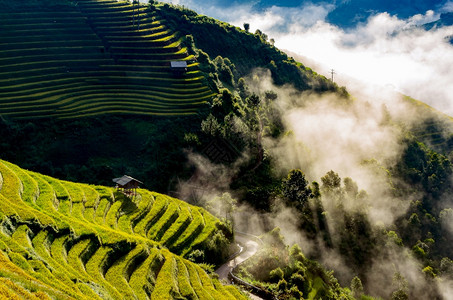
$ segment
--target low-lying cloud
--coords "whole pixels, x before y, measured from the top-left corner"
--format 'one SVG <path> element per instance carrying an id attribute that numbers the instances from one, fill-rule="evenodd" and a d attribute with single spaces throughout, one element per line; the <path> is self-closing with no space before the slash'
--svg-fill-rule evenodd
<path id="1" fill-rule="evenodd" d="M 402 131 L 387 120 L 390 118 L 410 124 L 412 117 L 404 118 L 399 115 L 400 112 L 409 113 L 411 108 L 402 101 L 401 96 L 394 93 L 385 93 L 383 98 L 374 96 L 376 90 L 363 91 L 356 102 L 339 98 L 335 94 L 315 95 L 308 93 L 300 93 L 287 86 L 280 88 L 273 85 L 269 72 L 260 70 L 252 76 L 250 81 L 251 89 L 257 91 L 274 90 L 278 95 L 277 101 L 287 133 L 278 140 L 270 138 L 264 140 L 264 146 L 275 162 L 275 169 L 286 175 L 290 169 L 299 168 L 306 174 L 308 181 L 318 181 L 330 170 L 337 172 L 342 178 L 349 177 L 356 181 L 360 189 L 366 190 L 369 195 L 368 202 L 359 204 L 367 207 L 372 223 L 390 225 L 399 216 L 405 213 L 406 205 L 394 198 L 391 192 L 392 187 L 385 169 L 394 165 L 400 158 L 405 146 L 401 144 Z"/>
<path id="2" fill-rule="evenodd" d="M 399 160 L 404 148 L 400 142 L 403 134 L 399 127 L 387 122 L 389 117 L 395 122 L 401 122 L 410 126 L 412 122 L 421 121 L 422 117 L 415 114 L 394 90 L 423 101 L 448 114 L 453 115 L 453 46 L 444 38 L 453 34 L 453 27 L 436 28 L 426 31 L 419 25 L 436 20 L 440 13 L 453 9 L 453 2 L 449 2 L 437 12 L 431 11 L 403 20 L 385 13 L 372 16 L 367 22 L 347 31 L 325 22 L 325 18 L 334 6 L 310 4 L 290 9 L 274 6 L 260 13 L 252 11 L 252 6 L 244 5 L 219 10 L 215 7 L 192 1 L 181 0 L 178 4 L 184 4 L 203 13 L 240 26 L 244 23 L 250 23 L 251 32 L 258 28 L 276 40 L 276 46 L 290 51 L 302 57 L 303 62 L 309 66 L 316 65 L 315 71 L 327 75 L 331 68 L 336 70 L 335 81 L 346 86 L 357 100 L 348 104 L 334 95 L 315 96 L 309 93 L 299 93 L 290 87 L 275 87 L 266 71 L 259 71 L 248 79 L 251 91 L 260 92 L 272 90 L 278 93 L 277 104 L 281 111 L 286 133 L 282 139 L 265 139 L 264 144 L 265 148 L 275 161 L 276 167 L 283 174 L 294 168 L 301 168 L 309 181 L 318 180 L 329 171 L 334 169 L 342 178 L 350 177 L 369 194 L 364 203 L 371 224 L 390 228 L 396 218 L 404 214 L 411 199 L 400 200 L 391 193 L 392 184 L 386 169 Z M 450 281 L 427 283 L 420 271 L 421 265 L 411 257 L 409 249 L 395 246 L 376 258 L 369 267 L 367 274 L 369 293 L 387 297 L 389 292 L 383 286 L 392 286 L 392 279 L 387 275 L 399 271 L 408 281 L 413 293 L 422 295 L 423 289 L 431 284 L 447 292 L 452 290 Z M 272 218 L 275 225 L 280 226 L 288 242 L 298 242 L 304 245 L 304 253 L 310 252 L 311 245 L 294 226 L 296 216 L 283 206 L 267 216 Z M 203 178 L 212 179 L 210 169 L 215 169 L 217 174 L 222 174 L 219 186 L 210 187 L 209 196 L 227 190 L 232 173 L 223 169 L 218 170 L 197 156 L 189 156 L 195 167 L 202 171 L 197 183 L 203 185 Z M 334 251 L 324 251 L 325 255 L 321 259 L 326 265 L 340 272 L 340 277 L 354 276 L 344 259 Z M 247 209 L 248 217 L 236 219 L 236 225 L 261 234 L 260 228 L 249 228 L 250 224 L 261 225 L 263 218 Z M 451 224 L 450 214 L 443 219 L 446 227 Z M 323 202 L 324 208 L 329 211 L 329 203 Z M 193 190 L 193 186 L 187 185 L 187 191 Z M 346 209 L 357 209 L 352 206 L 345 205 Z"/>
<path id="3" fill-rule="evenodd" d="M 453 87 L 451 83 L 453 79 L 453 46 L 444 38 L 453 33 L 453 27 L 440 28 L 427 31 L 418 27 L 413 27 L 423 16 L 404 21 L 384 13 L 371 18 L 367 24 L 358 26 L 355 30 L 347 32 L 322 21 L 309 28 L 294 26 L 290 33 L 282 33 L 275 38 L 278 47 L 290 50 L 320 63 L 318 72 L 326 74 L 331 67 L 337 72 L 336 79 L 340 84 L 348 84 L 347 76 L 352 77 L 369 84 L 384 86 L 393 86 L 395 90 L 423 101 L 448 114 L 453 116 L 453 103 L 452 99 Z"/>
<path id="4" fill-rule="evenodd" d="M 401 199 L 392 192 L 393 182 L 386 169 L 395 164 L 400 158 L 405 149 L 401 142 L 404 132 L 396 123 L 402 122 L 408 125 L 422 121 L 422 117 L 411 113 L 411 108 L 401 95 L 369 86 L 353 86 L 361 92 L 354 95 L 357 100 L 352 101 L 343 99 L 334 94 L 317 95 L 309 92 L 299 93 L 289 86 L 279 87 L 273 85 L 269 71 L 257 70 L 248 80 L 251 90 L 256 92 L 261 91 L 272 90 L 278 94 L 275 104 L 280 108 L 286 134 L 278 139 L 267 138 L 263 144 L 274 161 L 274 168 L 285 174 L 292 168 L 301 168 L 309 181 L 318 180 L 330 170 L 337 172 L 343 178 L 350 177 L 357 182 L 358 188 L 366 190 L 367 196 L 357 201 L 353 199 L 344 199 L 343 206 L 347 212 L 365 211 L 372 227 L 377 228 L 392 228 L 395 220 L 405 214 L 411 199 L 407 198 Z M 421 265 L 411 254 L 410 249 L 392 244 L 376 251 L 371 262 L 365 266 L 366 270 L 363 278 L 368 294 L 387 298 L 396 287 L 391 275 L 401 273 L 407 282 L 409 292 L 411 296 L 417 295 L 421 298 L 427 298 L 438 291 L 444 291 L 450 282 L 444 281 L 443 285 L 427 279 L 421 271 Z M 294 225 L 298 217 L 287 208 L 277 206 L 271 217 L 274 224 L 280 228 L 288 243 L 297 242 L 303 247 L 303 251 L 309 255 L 314 248 L 313 241 L 308 240 Z M 319 259 L 326 267 L 334 269 L 342 284 L 347 285 L 355 274 L 349 262 L 335 250 L 322 248 Z M 327 221 L 331 236 L 339 239 L 341 229 L 335 227 L 338 220 L 331 219 L 338 211 L 335 200 L 323 195 L 322 203 L 327 215 Z M 446 211 L 444 219 L 446 224 L 450 224 L 450 215 Z M 419 198 L 423 195 L 412 195 Z"/>

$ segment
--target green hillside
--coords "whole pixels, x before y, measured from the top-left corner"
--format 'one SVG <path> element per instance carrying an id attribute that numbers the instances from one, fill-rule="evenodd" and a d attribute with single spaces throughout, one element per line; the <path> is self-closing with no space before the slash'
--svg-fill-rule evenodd
<path id="1" fill-rule="evenodd" d="M 13 5 L 6 4 L 0 15 L 0 115 L 20 119 L 28 119 L 40 117 L 74 118 L 108 113 L 154 115 L 179 115 L 196 114 L 213 95 L 199 69 L 195 58 L 181 44 L 178 33 L 167 28 L 163 19 L 157 16 L 153 10 L 146 6 L 133 6 L 128 2 L 86 0 L 75 3 L 64 1 L 38 4 L 29 0 Z M 170 66 L 170 61 L 186 61 L 188 66 L 185 75 L 175 75 Z"/>
<path id="2" fill-rule="evenodd" d="M 197 13 L 187 8 L 161 3 L 156 8 L 156 13 L 167 21 L 168 26 L 173 30 L 178 30 L 181 34 L 192 36 L 195 46 L 208 54 L 217 68 L 205 68 L 204 72 L 215 74 L 225 83 L 238 82 L 241 77 L 247 77 L 255 68 L 265 68 L 270 70 L 273 80 L 276 85 L 290 84 L 299 90 L 310 90 L 318 92 L 339 92 L 344 95 L 346 91 L 339 88 L 336 84 L 295 60 L 273 45 L 272 38 L 259 30 L 254 33 L 246 31 L 227 23 Z M 204 62 L 203 56 L 199 55 L 198 61 Z M 223 63 L 218 57 L 228 59 Z"/>
<path id="3" fill-rule="evenodd" d="M 292 131 L 287 123 L 287 111 L 279 105 L 286 98 L 301 108 L 318 98 L 336 98 L 331 107 L 356 115 L 354 104 L 366 99 L 352 100 L 346 89 L 306 67 L 275 47 L 271 38 L 259 30 L 253 33 L 197 13 L 182 6 L 157 3 L 137 5 L 113 0 L 35 0 L 13 1 L 0 0 L 0 217 L 0 295 L 7 298 L 46 299 L 86 298 L 93 299 L 202 299 L 243 298 L 234 287 L 225 287 L 209 272 L 210 266 L 224 262 L 229 254 L 233 220 L 221 221 L 206 211 L 164 194 L 175 195 L 197 205 L 204 205 L 223 217 L 237 216 L 247 221 L 240 210 L 234 211 L 234 203 L 257 212 L 259 218 L 248 218 L 261 230 L 276 235 L 256 255 L 236 270 L 235 274 L 281 298 L 370 299 L 367 295 L 389 298 L 395 294 L 416 298 L 422 290 L 440 299 L 435 277 L 453 277 L 452 236 L 448 226 L 453 218 L 451 205 L 453 166 L 453 120 L 416 100 L 407 98 L 421 122 L 409 123 L 390 107 L 383 106 L 380 126 L 396 132 L 401 155 L 387 162 L 361 156 L 361 168 L 376 172 L 376 179 L 386 178 L 384 199 L 394 199 L 408 210 L 397 215 L 393 225 L 375 224 L 369 207 L 350 208 L 348 203 L 366 203 L 372 198 L 354 180 L 334 168 L 319 178 L 306 178 L 297 161 L 281 167 L 279 158 L 287 153 L 271 149 L 281 143 L 293 152 L 300 147 L 307 151 L 313 146 L 303 138 L 292 150 Z M 280 218 L 306 237 L 307 258 L 297 245 L 290 248 L 278 233 L 274 220 L 280 206 L 291 209 L 291 218 Z M 143 188 L 131 200 L 110 187 L 111 179 L 127 173 L 143 181 Z M 401 268 L 375 269 L 380 261 L 391 262 L 396 252 L 416 262 L 415 270 L 427 279 L 415 282 Z M 313 260 L 327 261 L 332 253 L 335 260 L 344 262 L 348 270 L 334 275 Z M 187 72 L 179 75 L 170 68 L 171 61 L 188 62 Z M 389 288 L 377 291 L 369 275 L 382 274 L 378 283 Z M 277 86 L 256 87 L 269 76 Z M 216 207 L 216 201 L 228 201 L 228 208 Z M 211 190 L 222 193 L 222 198 L 211 194 Z M 343 157 L 340 150 L 334 157 Z"/>
<path id="4" fill-rule="evenodd" d="M 229 299 L 244 298 L 233 286 L 222 286 L 217 279 L 211 277 L 198 265 L 185 259 L 195 250 L 209 251 L 208 242 L 223 235 L 221 222 L 202 209 L 170 197 L 140 189 L 137 195 L 131 199 L 111 188 L 63 181 L 22 169 L 5 161 L 0 161 L 0 213 L 1 217 L 0 232 L 0 293 L 7 297 L 71 299 L 126 299 L 170 299 L 181 297 L 193 299 Z"/>
<path id="5" fill-rule="evenodd" d="M 330 81 L 307 68 L 273 46 L 262 37 L 182 8 L 160 3 L 135 8 L 128 2 L 100 0 L 86 0 L 75 2 L 64 0 L 28 0 L 17 2 L 0 0 L 3 9 L 0 13 L 0 133 L 3 138 L 0 144 L 1 158 L 19 164 L 25 168 L 67 180 L 90 183 L 107 183 L 111 178 L 126 173 L 144 179 L 146 188 L 166 193 L 174 188 L 169 182 L 184 171 L 185 148 L 194 146 L 185 138 L 195 135 L 197 150 L 205 148 L 212 139 L 201 134 L 200 124 L 213 110 L 213 103 L 225 85 L 233 92 L 243 87 L 244 79 L 255 67 L 270 68 L 274 81 L 279 84 L 294 84 L 298 89 L 319 92 L 345 91 Z M 175 76 L 170 69 L 170 60 L 188 61 L 188 72 L 183 76 Z M 248 94 L 241 92 L 243 102 Z"/>

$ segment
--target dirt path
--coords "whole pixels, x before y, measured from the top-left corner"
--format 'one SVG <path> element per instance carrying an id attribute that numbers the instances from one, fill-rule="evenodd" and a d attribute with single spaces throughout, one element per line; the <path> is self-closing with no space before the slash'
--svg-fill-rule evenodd
<path id="1" fill-rule="evenodd" d="M 228 275 L 234 267 L 241 263 L 255 254 L 258 250 L 260 245 L 255 241 L 249 237 L 236 233 L 235 241 L 241 248 L 241 253 L 237 256 L 224 264 L 218 268 L 215 272 L 218 274 L 220 279 L 223 279 L 228 282 Z M 263 298 L 261 298 L 255 295 L 249 293 L 249 297 L 254 300 L 259 300 Z"/>
<path id="2" fill-rule="evenodd" d="M 256 241 L 252 240 L 251 238 L 236 234 L 235 240 L 239 245 L 241 247 L 242 253 L 238 256 L 232 259 L 221 266 L 215 271 L 219 276 L 219 278 L 228 281 L 228 273 L 236 266 L 252 256 L 258 251 L 259 245 Z"/>

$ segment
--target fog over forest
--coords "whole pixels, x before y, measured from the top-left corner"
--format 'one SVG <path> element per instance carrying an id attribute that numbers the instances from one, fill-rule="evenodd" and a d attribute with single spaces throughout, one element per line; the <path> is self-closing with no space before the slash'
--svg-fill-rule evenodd
<path id="1" fill-rule="evenodd" d="M 282 174 L 287 174 L 290 169 L 301 168 L 309 181 L 318 181 L 331 170 L 339 174 L 342 179 L 351 178 L 366 195 L 360 203 L 346 200 L 343 204 L 347 212 L 365 211 L 370 223 L 376 230 L 381 227 L 391 228 L 397 218 L 405 215 L 411 200 L 421 199 L 424 195 L 413 195 L 414 199 L 401 199 L 392 194 L 392 182 L 385 170 L 394 166 L 401 157 L 406 147 L 401 143 L 405 131 L 388 122 L 388 118 L 410 126 L 425 119 L 404 102 L 401 93 L 420 100 L 449 115 L 453 115 L 453 47 L 447 38 L 453 34 L 453 26 L 426 30 L 421 25 L 438 20 L 442 12 L 453 11 L 452 1 L 435 11 L 430 10 L 403 20 L 384 12 L 370 17 L 367 22 L 346 30 L 326 22 L 325 17 L 335 7 L 330 4 L 323 5 L 307 4 L 297 8 L 283 8 L 276 5 L 259 12 L 252 10 L 252 5 L 238 5 L 220 9 L 195 1 L 167 1 L 194 9 L 198 12 L 229 22 L 240 27 L 249 22 L 251 33 L 258 29 L 275 40 L 275 46 L 285 50 L 297 60 L 329 78 L 331 69 L 335 70 L 334 79 L 339 85 L 346 86 L 355 100 L 353 105 L 342 105 L 342 100 L 333 95 L 315 96 L 309 93 L 299 93 L 290 86 L 279 87 L 275 86 L 266 70 L 257 70 L 247 78 L 247 82 L 252 92 L 272 90 L 278 94 L 276 105 L 281 115 L 287 135 L 278 139 L 267 138 L 263 143 L 268 154 L 274 158 L 275 169 Z M 392 284 L 392 278 L 381 275 L 400 272 L 419 296 L 428 298 L 431 292 L 427 287 L 431 285 L 419 270 L 418 262 L 409 255 L 410 249 L 390 246 L 378 253 L 367 268 L 365 279 L 370 294 L 386 297 L 385 289 Z M 199 171 L 199 184 L 211 192 L 203 194 L 205 201 L 224 192 L 238 171 L 234 167 L 226 168 L 210 164 L 200 156 L 189 154 L 191 162 Z M 291 209 L 282 204 L 277 204 L 268 216 L 281 229 L 287 244 L 298 243 L 307 254 L 314 250 L 314 244 L 297 227 L 297 217 Z M 341 255 L 332 249 L 323 249 L 320 260 L 326 266 L 334 270 L 342 284 L 347 284 L 355 274 Z M 256 232 L 264 232 L 260 226 L 261 216 L 250 212 L 251 208 L 243 206 L 243 211 L 249 211 L 246 223 L 242 214 L 235 220 L 237 226 Z M 330 218 L 331 233 L 335 236 L 335 200 L 323 197 L 323 205 Z M 435 283 L 446 299 L 451 294 L 453 283 L 446 279 Z M 214 184 L 209 180 L 212 174 L 222 174 Z M 194 187 L 191 181 L 192 186 L 181 187 L 182 194 Z"/>

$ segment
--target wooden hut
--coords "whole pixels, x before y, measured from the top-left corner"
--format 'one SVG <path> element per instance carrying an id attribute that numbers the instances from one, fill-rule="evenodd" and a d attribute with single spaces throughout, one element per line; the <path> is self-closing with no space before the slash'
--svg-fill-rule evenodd
<path id="1" fill-rule="evenodd" d="M 187 71 L 188 66 L 186 61 L 171 61 L 170 63 L 171 69 L 174 74 L 178 76 L 184 75 Z"/>
<path id="2" fill-rule="evenodd" d="M 139 188 L 139 185 L 144 183 L 127 175 L 118 178 L 114 178 L 113 181 L 117 184 L 116 187 L 119 190 L 124 192 L 125 194 L 130 195 L 135 195 L 136 193 L 136 189 Z"/>

